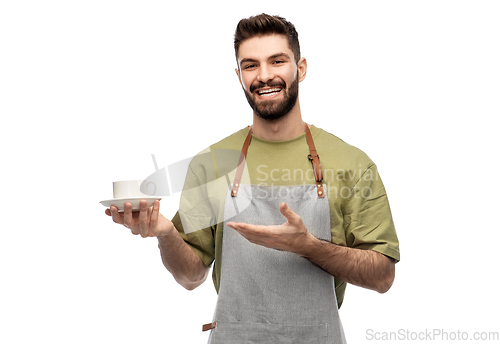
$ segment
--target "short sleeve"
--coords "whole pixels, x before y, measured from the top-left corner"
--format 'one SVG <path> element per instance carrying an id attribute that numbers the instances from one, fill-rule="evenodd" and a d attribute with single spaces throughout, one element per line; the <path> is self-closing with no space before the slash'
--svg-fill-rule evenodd
<path id="1" fill-rule="evenodd" d="M 344 206 L 344 228 L 346 236 L 347 247 L 377 251 L 398 261 L 400 260 L 399 244 L 385 188 L 379 175 L 375 164 L 371 164 L 363 173 L 359 179 L 354 185 Z"/>
<path id="2" fill-rule="evenodd" d="M 183 239 L 193 250 L 201 259 L 206 266 L 210 266 L 214 260 L 215 254 L 215 244 L 213 232 L 211 227 L 205 228 L 201 230 L 194 232 L 186 234 L 183 227 L 179 212 L 177 212 L 173 218 L 172 221 L 175 227 Z"/>
<path id="3" fill-rule="evenodd" d="M 215 217 L 210 200 L 207 193 L 207 179 L 211 177 L 206 174 L 207 164 L 204 160 L 212 156 L 204 154 L 194 158 L 188 169 L 184 186 L 181 196 L 179 209 L 172 220 L 175 227 L 184 240 L 200 257 L 206 266 L 210 266 L 214 260 L 215 256 L 215 241 L 214 237 L 215 227 Z"/>

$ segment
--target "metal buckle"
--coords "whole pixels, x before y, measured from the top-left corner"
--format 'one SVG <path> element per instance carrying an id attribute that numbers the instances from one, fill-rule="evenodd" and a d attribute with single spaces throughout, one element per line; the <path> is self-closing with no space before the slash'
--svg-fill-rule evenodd
<path id="1" fill-rule="evenodd" d="M 311 154 L 308 154 L 308 159 L 311 161 L 313 161 L 313 158 L 316 157 L 317 157 L 319 161 L 319 155 L 312 156 Z"/>

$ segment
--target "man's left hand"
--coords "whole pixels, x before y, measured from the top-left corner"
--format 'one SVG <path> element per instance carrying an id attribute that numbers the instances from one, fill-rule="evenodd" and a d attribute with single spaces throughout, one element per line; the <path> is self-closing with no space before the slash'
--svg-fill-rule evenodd
<path id="1" fill-rule="evenodd" d="M 243 223 L 228 222 L 227 225 L 235 230 L 251 242 L 265 247 L 297 253 L 312 236 L 305 226 L 300 216 L 293 212 L 284 201 L 280 206 L 280 211 L 288 221 L 281 225 L 266 226 Z"/>

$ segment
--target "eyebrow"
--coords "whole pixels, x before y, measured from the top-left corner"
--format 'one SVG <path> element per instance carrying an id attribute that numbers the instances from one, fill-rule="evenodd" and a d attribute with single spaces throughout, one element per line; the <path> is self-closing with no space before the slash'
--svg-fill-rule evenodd
<path id="1" fill-rule="evenodd" d="M 282 52 L 283 53 L 277 53 L 272 55 L 267 59 L 270 60 L 280 57 L 283 57 L 287 59 L 290 59 L 288 55 L 287 54 Z M 240 65 L 241 65 L 248 62 L 258 62 L 257 60 L 250 58 L 245 58 L 240 61 Z"/>
<path id="2" fill-rule="evenodd" d="M 278 53 L 276 54 L 275 54 L 269 57 L 269 59 L 274 59 L 280 57 L 284 57 L 288 59 L 290 59 L 288 55 L 285 53 Z"/>

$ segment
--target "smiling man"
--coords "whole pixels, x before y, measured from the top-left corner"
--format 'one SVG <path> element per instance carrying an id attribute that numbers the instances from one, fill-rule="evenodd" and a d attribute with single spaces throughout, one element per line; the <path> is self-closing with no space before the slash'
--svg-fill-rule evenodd
<path id="1" fill-rule="evenodd" d="M 213 263 L 213 281 L 219 296 L 213 320 L 202 328 L 211 331 L 208 343 L 287 343 L 308 344 L 346 343 L 337 308 L 342 304 L 347 283 L 384 293 L 391 287 L 395 273 L 395 264 L 399 259 L 399 245 L 386 193 L 375 164 L 361 151 L 323 130 L 303 122 L 299 99 L 299 83 L 306 78 L 307 62 L 300 54 L 298 35 L 293 24 L 280 17 L 263 14 L 239 21 L 234 42 L 237 64 L 236 73 L 253 113 L 253 123 L 208 148 L 190 163 L 178 213 L 171 222 L 160 214 L 158 200 L 150 209 L 142 200 L 140 212 L 132 212 L 132 205 L 127 203 L 122 214 L 114 206 L 105 212 L 118 222 L 144 237 L 157 236 L 164 265 L 181 285 L 190 290 L 204 282 Z M 242 151 L 239 160 L 217 158 L 220 151 Z"/>

